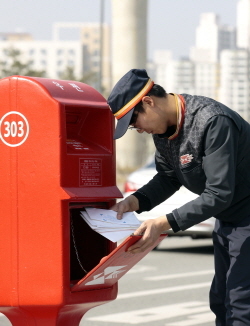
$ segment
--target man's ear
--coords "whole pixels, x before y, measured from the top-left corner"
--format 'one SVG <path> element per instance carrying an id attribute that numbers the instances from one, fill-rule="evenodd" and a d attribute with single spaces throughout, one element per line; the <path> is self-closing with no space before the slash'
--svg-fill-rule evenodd
<path id="1" fill-rule="evenodd" d="M 152 106 L 153 103 L 154 105 L 154 102 L 152 98 L 152 97 L 145 95 L 147 96 L 142 97 L 142 100 L 141 101 L 146 104 Z"/>

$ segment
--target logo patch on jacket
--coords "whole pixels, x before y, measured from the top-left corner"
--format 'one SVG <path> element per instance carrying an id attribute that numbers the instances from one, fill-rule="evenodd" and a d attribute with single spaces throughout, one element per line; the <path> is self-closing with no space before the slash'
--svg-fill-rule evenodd
<path id="1" fill-rule="evenodd" d="M 184 165 L 190 163 L 193 159 L 193 155 L 191 154 L 186 154 L 181 156 L 180 157 L 180 161 L 181 165 Z"/>

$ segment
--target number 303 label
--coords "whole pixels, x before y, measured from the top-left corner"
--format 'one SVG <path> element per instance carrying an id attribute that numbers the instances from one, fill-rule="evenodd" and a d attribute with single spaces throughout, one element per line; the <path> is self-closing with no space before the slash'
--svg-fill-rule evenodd
<path id="1" fill-rule="evenodd" d="M 5 114 L 0 121 L 0 138 L 4 144 L 11 147 L 15 147 L 19 146 L 25 142 L 28 136 L 29 132 L 29 125 L 28 121 L 24 115 L 19 112 L 15 111 L 12 111 Z"/>

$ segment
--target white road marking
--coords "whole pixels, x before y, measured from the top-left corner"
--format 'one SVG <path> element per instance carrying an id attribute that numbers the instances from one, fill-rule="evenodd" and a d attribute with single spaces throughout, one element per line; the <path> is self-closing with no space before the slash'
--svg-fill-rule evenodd
<path id="1" fill-rule="evenodd" d="M 203 270 L 205 271 L 189 272 L 181 273 L 166 275 L 155 276 L 145 277 L 144 280 L 155 281 L 171 279 L 180 278 L 196 276 L 201 275 L 205 275 L 214 274 L 214 270 Z"/>
<path id="2" fill-rule="evenodd" d="M 126 273 L 127 274 L 134 274 L 150 271 L 155 271 L 158 269 L 155 267 L 144 265 L 137 265 L 139 266 L 135 266 Z"/>
<path id="3" fill-rule="evenodd" d="M 204 323 L 204 317 L 206 322 L 214 320 L 212 313 L 209 313 L 208 303 L 204 302 L 192 301 L 194 302 L 187 302 L 175 304 L 142 309 L 129 311 L 125 312 L 87 318 L 87 320 L 105 322 L 115 323 L 134 324 L 143 324 L 161 320 L 167 320 L 169 319 L 184 316 L 183 320 L 178 323 L 169 323 L 165 325 L 178 326 L 189 326 L 198 325 L 198 323 Z"/>
<path id="4" fill-rule="evenodd" d="M 166 293 L 177 292 L 177 291 L 192 290 L 201 288 L 208 287 L 211 285 L 211 282 L 202 282 L 204 283 L 199 283 L 186 285 L 182 285 L 173 287 L 168 287 L 156 289 L 141 291 L 126 293 L 118 295 L 117 300 L 122 299 L 126 299 L 131 298 L 144 296 L 151 295 Z"/>
<path id="5" fill-rule="evenodd" d="M 200 325 L 204 325 L 204 323 L 213 322 L 215 321 L 215 315 L 211 312 L 204 312 L 206 313 L 191 315 L 193 316 L 188 316 L 187 319 L 178 322 L 172 323 L 168 323 L 164 325 L 166 326 L 191 326 Z"/>

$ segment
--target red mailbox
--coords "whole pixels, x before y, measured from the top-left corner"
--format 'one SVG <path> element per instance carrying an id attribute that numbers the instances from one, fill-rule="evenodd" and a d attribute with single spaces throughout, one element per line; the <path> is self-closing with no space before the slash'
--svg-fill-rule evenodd
<path id="1" fill-rule="evenodd" d="M 1 155 L 0 166 L 1 175 L 0 184 L 1 217 L 0 240 L 0 311 L 8 317 L 14 326 L 34 325 L 49 326 L 56 325 L 71 326 L 78 325 L 84 313 L 91 308 L 115 299 L 117 294 L 117 284 L 109 285 L 99 288 L 88 290 L 71 291 L 72 287 L 78 282 L 106 256 L 114 250 L 116 245 L 90 229 L 80 216 L 80 211 L 85 207 L 109 208 L 115 203 L 115 199 L 122 196 L 116 185 L 115 151 L 113 138 L 114 120 L 110 110 L 101 94 L 89 86 L 80 82 L 16 76 L 0 79 L 0 151 Z"/>

